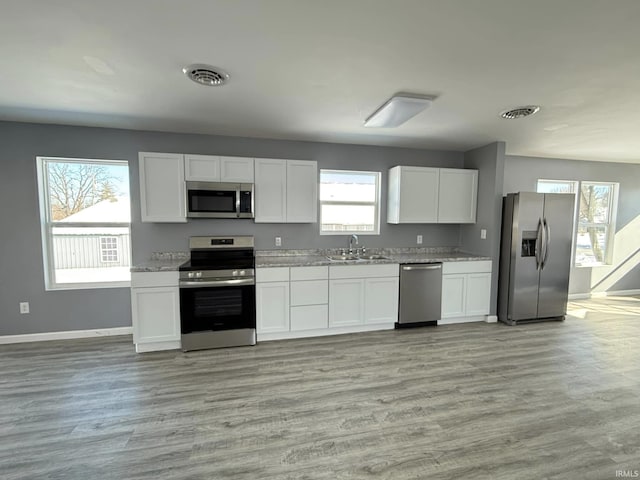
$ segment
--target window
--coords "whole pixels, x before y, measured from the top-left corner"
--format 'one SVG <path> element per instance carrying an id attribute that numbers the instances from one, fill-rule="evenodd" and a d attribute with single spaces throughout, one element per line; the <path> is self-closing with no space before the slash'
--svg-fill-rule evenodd
<path id="1" fill-rule="evenodd" d="M 118 250 L 118 237 L 100 237 L 101 260 L 103 263 L 107 263 L 118 262 L 119 255 Z"/>
<path id="2" fill-rule="evenodd" d="M 576 193 L 576 223 L 574 227 L 575 236 L 574 249 L 574 265 L 579 266 L 596 266 L 610 264 L 612 259 L 615 209 L 617 202 L 617 183 L 579 181 L 547 180 L 538 180 L 537 191 L 545 193 Z"/>
<path id="3" fill-rule="evenodd" d="M 37 162 L 46 290 L 128 286 L 130 281 L 130 213 L 128 165 L 126 161 L 93 160 L 38 157 Z"/>
<path id="4" fill-rule="evenodd" d="M 380 185 L 380 172 L 351 171 L 341 170 L 320 170 L 320 234 L 341 235 L 354 233 L 375 235 L 379 234 L 379 207 Z"/>

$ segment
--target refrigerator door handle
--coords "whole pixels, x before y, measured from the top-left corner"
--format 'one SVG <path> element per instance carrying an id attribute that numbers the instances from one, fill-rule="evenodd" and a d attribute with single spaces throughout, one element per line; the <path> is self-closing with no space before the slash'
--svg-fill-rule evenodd
<path id="1" fill-rule="evenodd" d="M 535 248 L 536 270 L 540 270 L 541 269 L 543 250 L 544 235 L 542 221 L 540 217 L 537 228 Z"/>
<path id="2" fill-rule="evenodd" d="M 542 259 L 541 269 L 544 269 L 548 259 L 551 239 L 551 233 L 550 228 L 545 218 L 543 222 L 544 232 L 544 253 Z"/>

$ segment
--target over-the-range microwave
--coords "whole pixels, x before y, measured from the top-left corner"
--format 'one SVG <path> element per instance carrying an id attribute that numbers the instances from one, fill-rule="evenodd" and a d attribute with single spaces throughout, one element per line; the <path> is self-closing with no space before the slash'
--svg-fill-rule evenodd
<path id="1" fill-rule="evenodd" d="M 203 182 L 187 182 L 186 184 L 187 196 L 187 217 L 192 218 L 254 218 L 254 184 Z"/>

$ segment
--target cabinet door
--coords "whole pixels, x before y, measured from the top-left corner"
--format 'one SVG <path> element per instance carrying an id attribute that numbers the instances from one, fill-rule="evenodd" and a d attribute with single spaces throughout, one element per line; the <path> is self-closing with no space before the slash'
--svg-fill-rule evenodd
<path id="1" fill-rule="evenodd" d="M 246 157 L 230 157 L 222 156 L 220 159 L 220 181 L 225 182 L 250 183 L 254 183 L 254 159 Z"/>
<path id="2" fill-rule="evenodd" d="M 463 274 L 456 274 L 454 275 L 443 275 L 442 286 L 442 303 L 441 307 L 442 311 L 442 318 L 459 317 L 465 316 L 465 302 L 466 280 L 467 275 Z"/>
<path id="3" fill-rule="evenodd" d="M 172 154 L 139 152 L 140 197 L 142 222 L 158 222 L 175 223 L 186 222 L 186 194 L 184 170 L 184 156 L 180 154 Z"/>
<path id="4" fill-rule="evenodd" d="M 185 177 L 187 181 L 201 181 L 220 182 L 220 157 L 216 156 L 198 155 L 185 155 Z"/>
<path id="5" fill-rule="evenodd" d="M 257 334 L 263 333 L 284 332 L 289 331 L 289 282 L 275 282 L 271 283 L 260 283 L 256 284 Z"/>
<path id="6" fill-rule="evenodd" d="M 401 167 L 400 177 L 399 198 L 399 223 L 436 223 L 438 212 L 439 169 L 435 168 L 419 167 Z"/>
<path id="7" fill-rule="evenodd" d="M 365 279 L 340 279 L 329 281 L 329 327 L 335 327 L 357 325 L 363 324 L 364 318 L 364 303 Z"/>
<path id="8" fill-rule="evenodd" d="M 179 287 L 150 287 L 148 288 L 132 288 L 132 318 L 134 343 L 138 344 L 155 342 L 180 341 Z"/>
<path id="9" fill-rule="evenodd" d="M 371 278 L 365 280 L 365 317 L 364 322 L 368 324 L 389 323 L 394 323 L 398 321 L 399 283 L 398 277 L 390 278 Z"/>
<path id="10" fill-rule="evenodd" d="M 467 275 L 466 294 L 466 306 L 465 310 L 467 316 L 482 315 L 488 315 L 490 307 L 491 279 L 491 273 L 476 273 Z"/>
<path id="11" fill-rule="evenodd" d="M 298 331 L 318 329 L 326 329 L 328 326 L 328 308 L 326 304 L 323 305 L 293 306 L 292 305 L 290 315 L 291 327 L 291 331 Z"/>
<path id="12" fill-rule="evenodd" d="M 453 169 L 440 169 L 440 178 L 438 212 L 438 223 L 475 223 L 476 219 L 477 189 L 478 174 L 477 170 Z"/>
<path id="13" fill-rule="evenodd" d="M 272 159 L 255 159 L 255 223 L 284 223 L 286 219 L 286 173 L 287 167 L 286 160 Z"/>
<path id="14" fill-rule="evenodd" d="M 292 306 L 326 304 L 328 301 L 328 280 L 310 280 L 308 281 L 291 281 L 290 286 L 290 302 Z"/>
<path id="15" fill-rule="evenodd" d="M 287 161 L 286 204 L 286 223 L 313 223 L 317 222 L 318 201 L 318 179 L 317 162 L 313 161 L 292 161 Z"/>

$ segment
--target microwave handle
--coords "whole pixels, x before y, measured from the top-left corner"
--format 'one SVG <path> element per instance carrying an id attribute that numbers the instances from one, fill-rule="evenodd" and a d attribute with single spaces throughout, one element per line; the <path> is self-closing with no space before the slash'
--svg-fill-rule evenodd
<path id="1" fill-rule="evenodd" d="M 241 197 L 241 187 L 238 183 L 238 185 L 236 189 L 236 196 L 235 201 L 236 199 L 235 205 L 236 215 L 239 219 L 240 215 Z"/>

